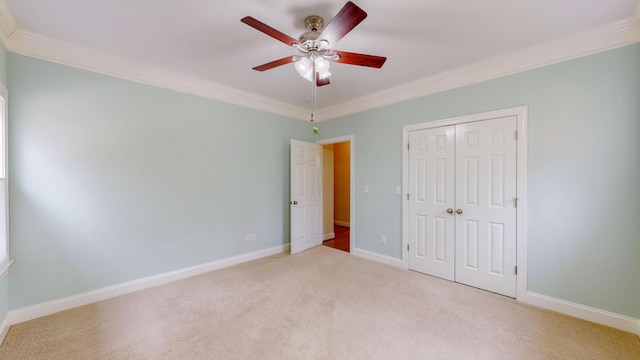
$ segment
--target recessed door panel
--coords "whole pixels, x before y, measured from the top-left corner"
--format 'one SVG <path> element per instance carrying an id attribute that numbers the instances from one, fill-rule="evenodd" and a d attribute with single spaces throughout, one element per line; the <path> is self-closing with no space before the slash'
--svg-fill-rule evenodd
<path id="1" fill-rule="evenodd" d="M 434 192 L 432 196 L 434 203 L 442 205 L 445 204 L 447 199 L 446 195 L 447 187 L 446 182 L 447 178 L 446 173 L 447 169 L 446 168 L 448 159 L 444 158 L 439 158 L 434 160 L 433 187 Z"/>
<path id="2" fill-rule="evenodd" d="M 479 145 L 479 132 L 475 130 L 468 130 L 464 131 L 464 136 L 466 148 L 477 148 Z"/>
<path id="3" fill-rule="evenodd" d="M 427 244 L 426 243 L 427 237 L 426 232 L 427 228 L 426 225 L 426 221 L 427 217 L 424 215 L 417 215 L 416 218 L 417 244 L 416 248 L 417 256 L 423 259 L 426 257 L 426 248 Z"/>
<path id="4" fill-rule="evenodd" d="M 415 160 L 416 192 L 416 202 L 427 202 L 427 196 L 426 192 L 427 186 L 427 181 L 426 177 L 427 169 L 427 160 L 423 159 Z"/>
<path id="5" fill-rule="evenodd" d="M 305 184 L 306 178 L 306 172 L 304 164 L 300 166 L 297 166 L 294 170 L 296 174 L 295 183 L 295 187 L 294 185 L 293 191 L 295 191 L 295 197 L 303 197 L 306 195 L 305 192 L 306 188 Z"/>
<path id="6" fill-rule="evenodd" d="M 433 228 L 432 226 L 434 232 L 433 236 L 434 240 L 434 248 L 432 253 L 436 262 L 445 263 L 446 259 L 447 234 L 446 229 L 446 217 L 434 217 L 433 220 Z"/>
<path id="7" fill-rule="evenodd" d="M 505 236 L 504 232 L 505 228 L 504 224 L 496 223 L 489 223 L 489 232 L 488 236 L 489 246 L 489 257 L 488 261 L 489 265 L 489 271 L 491 274 L 500 276 L 504 275 L 504 246 Z"/>
<path id="8" fill-rule="evenodd" d="M 474 156 L 469 156 L 464 159 L 465 164 L 464 173 L 464 183 L 465 181 L 464 196 L 461 198 L 464 199 L 463 204 L 466 206 L 478 206 L 479 204 L 478 194 L 479 188 L 479 161 L 478 157 Z"/>
<path id="9" fill-rule="evenodd" d="M 479 256 L 478 248 L 479 242 L 478 231 L 479 225 L 477 221 L 470 220 L 466 220 L 464 225 L 464 234 L 462 234 L 463 239 L 462 244 L 464 247 L 464 268 L 472 270 L 478 270 Z"/>
<path id="10" fill-rule="evenodd" d="M 305 165 L 305 172 L 306 172 L 305 176 L 307 180 L 306 193 L 307 196 L 312 197 L 318 196 L 319 187 L 318 184 L 319 180 L 318 177 L 319 167 L 313 164 Z"/>
<path id="11" fill-rule="evenodd" d="M 292 234 L 291 242 L 298 242 L 304 240 L 305 236 L 306 228 L 305 230 L 306 225 L 304 222 L 300 222 L 298 225 L 293 227 Z M 292 209 L 292 217 L 302 219 L 306 219 L 305 213 L 307 211 L 303 208 L 296 207 Z"/>
<path id="12" fill-rule="evenodd" d="M 488 206 L 495 207 L 505 207 L 505 155 L 492 155 L 489 159 L 489 196 L 488 194 L 489 202 Z"/>

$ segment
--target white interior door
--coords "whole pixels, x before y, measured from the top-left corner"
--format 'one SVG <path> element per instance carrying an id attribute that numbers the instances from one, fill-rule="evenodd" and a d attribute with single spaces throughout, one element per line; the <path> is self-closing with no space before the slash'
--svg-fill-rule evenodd
<path id="1" fill-rule="evenodd" d="M 322 151 L 321 145 L 295 140 L 291 140 L 290 199 L 291 228 L 290 249 L 292 255 L 318 245 L 322 244 L 322 163 L 321 159 Z"/>
<path id="2" fill-rule="evenodd" d="M 408 174 L 409 191 L 408 214 L 409 268 L 421 272 L 513 297 L 517 291 L 517 278 L 515 270 L 517 262 L 516 235 L 516 198 L 517 120 L 514 116 L 411 131 L 409 135 Z"/>
<path id="3" fill-rule="evenodd" d="M 462 283 L 512 297 L 516 296 L 516 195 L 516 152 L 517 148 L 516 129 L 516 116 L 456 125 L 456 281 Z"/>
<path id="4" fill-rule="evenodd" d="M 410 191 L 409 204 L 409 268 L 421 272 L 454 281 L 455 260 L 454 255 L 454 220 L 453 209 L 455 205 L 454 177 L 455 163 L 455 126 L 447 126 L 409 132 L 409 187 Z"/>

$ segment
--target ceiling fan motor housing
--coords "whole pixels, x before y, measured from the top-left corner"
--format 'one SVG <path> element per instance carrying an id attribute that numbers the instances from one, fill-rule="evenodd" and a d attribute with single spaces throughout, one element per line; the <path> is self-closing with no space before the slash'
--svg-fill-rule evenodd
<path id="1" fill-rule="evenodd" d="M 321 33 L 320 31 L 324 28 L 324 20 L 320 16 L 314 15 L 306 17 L 304 22 L 306 27 L 308 31 L 302 34 L 298 39 L 301 46 L 304 50 L 300 50 L 304 52 L 312 51 L 316 51 L 323 47 L 327 47 L 328 43 L 324 43 L 321 41 L 317 41 Z"/>
<path id="2" fill-rule="evenodd" d="M 309 31 L 313 31 L 320 32 L 324 27 L 324 20 L 319 16 L 315 15 L 311 15 L 311 16 L 306 17 L 304 21 L 305 25 L 305 28 L 309 30 Z"/>

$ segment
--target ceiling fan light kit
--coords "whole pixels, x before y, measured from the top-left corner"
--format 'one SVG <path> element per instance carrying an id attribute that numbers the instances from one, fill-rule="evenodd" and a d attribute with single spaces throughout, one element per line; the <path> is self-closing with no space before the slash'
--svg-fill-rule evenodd
<path id="1" fill-rule="evenodd" d="M 318 79 L 323 80 L 327 79 L 332 75 L 329 71 L 330 65 L 329 59 L 334 61 L 339 58 L 339 54 L 330 54 L 329 42 L 324 39 L 319 39 L 321 34 L 320 32 L 324 27 L 324 21 L 321 16 L 314 15 L 306 17 L 304 23 L 308 31 L 302 34 L 298 39 L 299 42 L 292 45 L 297 48 L 301 55 L 292 57 L 292 59 L 295 63 L 295 67 L 301 77 L 309 81 L 315 80 L 313 74 L 317 73 Z"/>
<path id="2" fill-rule="evenodd" d="M 314 68 L 317 73 L 320 80 L 328 79 L 331 74 L 329 70 L 330 65 L 328 60 L 321 56 L 317 56 L 316 54 L 310 54 L 309 56 L 305 56 L 294 59 L 295 63 L 295 67 L 301 77 L 302 77 L 309 81 L 313 81 Z"/>

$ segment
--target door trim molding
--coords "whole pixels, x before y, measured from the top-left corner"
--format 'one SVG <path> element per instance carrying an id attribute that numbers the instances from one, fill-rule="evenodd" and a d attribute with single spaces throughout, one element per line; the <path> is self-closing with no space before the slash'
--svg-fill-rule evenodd
<path id="1" fill-rule="evenodd" d="M 526 301 L 527 295 L 527 233 L 526 229 L 527 209 L 527 173 L 528 169 L 527 162 L 527 141 L 528 137 L 527 130 L 527 122 L 528 106 L 519 106 L 500 110 L 474 114 L 404 126 L 403 133 L 402 178 L 403 189 L 402 206 L 402 268 L 408 269 L 409 255 L 407 250 L 409 229 L 409 203 L 406 197 L 409 191 L 409 163 L 408 151 L 409 133 L 413 131 L 492 119 L 512 116 L 516 117 L 518 135 L 517 148 L 516 185 L 518 201 L 518 207 L 516 213 L 516 244 L 517 249 L 516 260 L 518 269 L 517 278 L 517 290 L 516 299 L 520 301 Z"/>
<path id="2" fill-rule="evenodd" d="M 350 213 L 350 221 L 348 226 L 350 227 L 350 253 L 353 253 L 355 246 L 355 135 L 347 135 L 345 136 L 335 137 L 326 139 L 316 140 L 315 143 L 321 145 L 326 145 L 346 142 L 350 142 Z"/>

